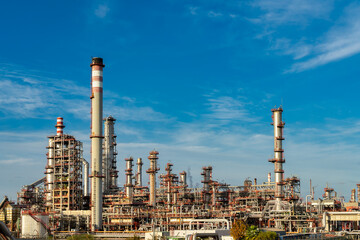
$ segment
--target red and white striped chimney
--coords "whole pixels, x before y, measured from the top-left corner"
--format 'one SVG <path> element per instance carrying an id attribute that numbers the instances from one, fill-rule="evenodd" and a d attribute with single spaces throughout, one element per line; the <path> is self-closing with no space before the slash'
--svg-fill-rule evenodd
<path id="1" fill-rule="evenodd" d="M 65 126 L 63 124 L 63 119 L 62 117 L 58 117 L 57 120 L 57 124 L 55 126 L 57 130 L 57 135 L 59 136 L 63 135 L 63 128 L 65 128 Z"/>

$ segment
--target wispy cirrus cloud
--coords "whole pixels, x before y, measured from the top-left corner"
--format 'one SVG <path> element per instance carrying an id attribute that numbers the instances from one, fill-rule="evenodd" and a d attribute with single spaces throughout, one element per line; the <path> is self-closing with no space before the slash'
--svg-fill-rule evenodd
<path id="1" fill-rule="evenodd" d="M 221 120 L 226 121 L 238 121 L 253 122 L 257 119 L 251 115 L 248 110 L 247 105 L 249 105 L 252 103 L 250 101 L 244 98 L 236 98 L 229 96 L 220 96 L 218 97 L 210 97 L 207 99 L 208 103 L 206 104 L 208 107 L 209 113 L 205 115 L 207 117 L 211 119 Z"/>
<path id="2" fill-rule="evenodd" d="M 4 117 L 23 118 L 39 118 L 46 119 L 53 118 L 61 114 L 70 114 L 79 119 L 90 119 L 90 114 L 89 87 L 82 86 L 71 80 L 48 77 L 51 73 L 43 73 L 32 70 L 22 70 L 20 66 L 5 66 L 0 69 L 0 87 L 7 90 L 0 95 L 0 111 Z M 113 114 L 123 121 L 168 121 L 172 119 L 148 106 L 139 105 L 134 98 L 123 96 L 121 97 L 110 91 L 106 91 L 107 98 L 104 99 L 104 113 L 108 115 Z"/>
<path id="3" fill-rule="evenodd" d="M 335 25 L 322 37 L 320 37 L 317 44 L 312 45 L 312 55 L 307 59 L 303 61 L 295 63 L 288 72 L 300 72 L 305 70 L 310 69 L 330 63 L 336 61 L 353 56 L 354 55 L 360 53 L 360 17 L 358 13 L 360 10 L 360 5 L 350 4 L 344 11 L 343 15 Z M 305 45 L 301 45 L 297 48 L 303 47 Z"/>
<path id="4" fill-rule="evenodd" d="M 95 16 L 97 16 L 99 18 L 105 18 L 109 12 L 110 10 L 110 9 L 107 4 L 102 4 L 98 5 L 96 9 L 94 11 Z"/>
<path id="5" fill-rule="evenodd" d="M 351 3 L 341 11 L 340 16 L 334 18 L 330 15 L 333 11 L 334 1 L 293 1 L 288 4 L 284 4 L 279 1 L 260 0 L 254 2 L 254 6 L 259 8 L 265 13 L 255 18 L 249 20 L 256 24 L 263 25 L 265 30 L 268 34 L 260 35 L 268 38 L 272 45 L 270 49 L 276 51 L 281 54 L 292 56 L 294 61 L 291 67 L 284 72 L 288 73 L 295 72 L 300 72 L 318 67 L 339 60 L 350 57 L 360 52 L 360 18 L 358 14 L 360 7 L 358 3 Z M 284 27 L 295 24 L 300 26 L 299 32 L 303 32 L 303 36 L 299 39 L 294 38 L 279 30 Z M 316 19 L 329 23 L 320 32 L 309 32 L 305 29 Z"/>
<path id="6" fill-rule="evenodd" d="M 251 3 L 251 6 L 255 8 L 259 8 L 263 13 L 255 17 L 249 19 L 254 23 L 267 25 L 269 27 L 275 27 L 279 25 L 290 24 L 307 24 L 314 19 L 319 19 L 328 18 L 329 15 L 333 7 L 333 1 L 324 1 L 302 0 L 296 0 L 284 3 L 283 1 L 277 0 L 256 0 Z"/>

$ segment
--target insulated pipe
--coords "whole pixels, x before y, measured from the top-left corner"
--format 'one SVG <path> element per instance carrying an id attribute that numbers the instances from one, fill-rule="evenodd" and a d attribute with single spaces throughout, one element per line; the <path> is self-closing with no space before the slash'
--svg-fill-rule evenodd
<path id="1" fill-rule="evenodd" d="M 92 70 L 91 93 L 91 139 L 91 165 L 92 171 L 91 178 L 92 176 L 91 193 L 91 230 L 94 231 L 102 229 L 102 175 L 102 145 L 103 133 L 102 129 L 103 109 L 103 67 L 105 66 L 103 63 L 103 59 L 98 57 L 94 57 L 90 65 Z"/>
<path id="2" fill-rule="evenodd" d="M 84 196 L 89 196 L 89 163 L 84 159 L 82 159 L 82 163 L 84 167 L 83 184 L 84 182 Z"/>
<path id="3" fill-rule="evenodd" d="M 284 140 L 283 135 L 283 129 L 285 124 L 282 120 L 282 115 L 283 109 L 281 107 L 270 110 L 273 112 L 272 119 L 273 117 L 274 135 L 274 158 L 269 160 L 269 161 L 274 163 L 275 185 L 275 198 L 277 203 L 276 206 L 276 210 L 281 210 L 281 206 L 280 202 L 283 198 L 284 197 L 283 188 L 284 181 L 283 180 L 283 176 L 284 172 L 283 167 L 283 163 L 285 163 L 285 158 L 284 160 L 283 153 L 284 151 L 282 147 L 282 141 Z"/>
<path id="4" fill-rule="evenodd" d="M 156 205 L 156 173 L 160 170 L 157 166 L 158 154 L 160 154 L 156 151 L 151 151 L 149 154 L 151 155 L 147 158 L 150 160 L 150 168 L 146 171 L 149 175 L 150 184 L 150 188 L 149 205 L 153 206 L 154 208 Z"/>
<path id="5" fill-rule="evenodd" d="M 143 166 L 142 158 L 138 158 L 137 161 L 137 179 L 136 183 L 138 187 L 139 185 L 141 188 L 142 184 L 142 164 Z"/>

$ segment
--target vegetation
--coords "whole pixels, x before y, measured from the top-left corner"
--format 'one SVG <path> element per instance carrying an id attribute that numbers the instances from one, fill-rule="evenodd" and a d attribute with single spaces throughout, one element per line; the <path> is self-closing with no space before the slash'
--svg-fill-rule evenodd
<path id="1" fill-rule="evenodd" d="M 234 240 L 241 240 L 245 239 L 246 233 L 248 227 L 246 223 L 242 220 L 235 220 L 230 231 L 230 235 L 232 236 Z"/>
<path id="2" fill-rule="evenodd" d="M 269 231 L 265 232 L 260 232 L 257 237 L 256 240 L 276 240 L 277 238 L 277 234 L 274 232 Z"/>
<path id="3" fill-rule="evenodd" d="M 242 220 L 236 220 L 233 224 L 232 229 L 231 227 L 230 233 L 234 240 L 276 240 L 278 237 L 276 233 L 274 232 L 269 231 L 265 232 L 261 232 L 257 227 L 253 225 L 249 226 Z"/>
<path id="4" fill-rule="evenodd" d="M 88 234 L 75 234 L 77 235 L 73 235 L 67 238 L 69 240 L 94 240 L 94 237 L 92 235 Z"/>
<path id="5" fill-rule="evenodd" d="M 248 227 L 246 231 L 246 234 L 245 239 L 248 240 L 253 240 L 257 239 L 258 234 L 259 236 L 260 231 L 256 226 L 252 225 Z"/>

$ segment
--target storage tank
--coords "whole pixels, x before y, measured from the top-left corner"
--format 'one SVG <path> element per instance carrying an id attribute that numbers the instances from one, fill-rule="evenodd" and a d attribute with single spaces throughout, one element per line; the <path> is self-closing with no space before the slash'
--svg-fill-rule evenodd
<path id="1" fill-rule="evenodd" d="M 48 215 L 43 213 L 39 213 L 23 212 L 21 216 L 21 237 L 24 238 L 43 238 L 47 237 L 47 231 L 46 227 L 48 226 L 49 222 L 49 217 Z"/>

